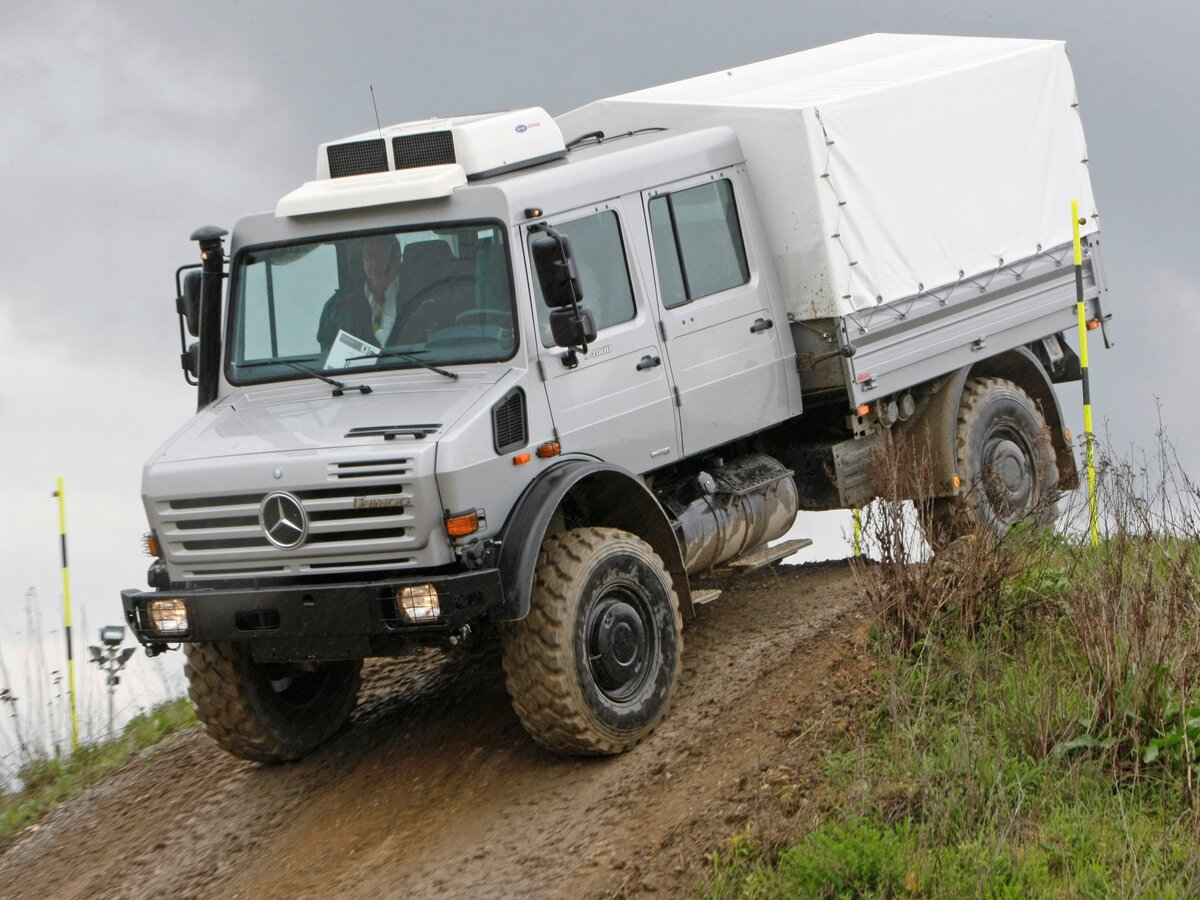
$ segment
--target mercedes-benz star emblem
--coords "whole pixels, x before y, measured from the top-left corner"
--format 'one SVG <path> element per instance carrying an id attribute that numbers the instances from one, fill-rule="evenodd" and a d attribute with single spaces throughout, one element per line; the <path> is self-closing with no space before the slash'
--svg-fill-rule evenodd
<path id="1" fill-rule="evenodd" d="M 268 540 L 277 547 L 288 550 L 298 547 L 306 539 L 308 528 L 308 518 L 299 500 L 291 494 L 284 492 L 274 492 L 265 497 L 260 507 L 260 523 Z"/>

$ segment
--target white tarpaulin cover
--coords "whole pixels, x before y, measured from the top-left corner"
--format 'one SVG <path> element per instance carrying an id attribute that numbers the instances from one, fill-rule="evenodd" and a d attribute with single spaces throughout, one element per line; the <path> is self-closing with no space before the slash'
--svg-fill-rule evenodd
<path id="1" fill-rule="evenodd" d="M 611 135 L 642 127 L 664 126 L 677 132 L 727 124 L 739 133 L 791 313 L 800 319 L 838 316 L 955 282 L 962 272 L 969 277 L 1071 241 L 1071 200 L 1079 200 L 1085 235 L 1098 229 L 1086 160 L 1087 154 L 1066 47 L 1059 41 L 877 34 L 595 102 L 556 118 L 566 137 L 600 129 Z"/>

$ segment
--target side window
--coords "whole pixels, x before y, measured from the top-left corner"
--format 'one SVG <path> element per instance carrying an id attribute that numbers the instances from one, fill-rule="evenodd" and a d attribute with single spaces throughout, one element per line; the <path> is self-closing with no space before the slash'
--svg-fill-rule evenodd
<path id="1" fill-rule="evenodd" d="M 636 312 L 626 257 L 617 215 L 614 211 L 604 211 L 565 223 L 556 223 L 554 227 L 570 239 L 583 292 L 583 303 L 591 310 L 598 331 L 634 318 Z M 540 286 L 535 277 L 534 284 L 541 338 L 544 346 L 553 346 L 549 325 L 549 308 L 545 305 Z"/>
<path id="2" fill-rule="evenodd" d="M 664 306 L 670 308 L 747 283 L 749 279 L 749 271 L 731 183 L 728 178 L 655 197 L 648 203 L 658 276 Z"/>

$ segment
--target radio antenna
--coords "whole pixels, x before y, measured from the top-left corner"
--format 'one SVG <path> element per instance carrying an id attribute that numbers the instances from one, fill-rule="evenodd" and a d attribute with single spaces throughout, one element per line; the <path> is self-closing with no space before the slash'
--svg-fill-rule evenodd
<path id="1" fill-rule="evenodd" d="M 377 124 L 381 140 L 383 138 L 382 129 L 377 106 L 373 89 L 373 85 L 369 85 L 369 88 Z"/>

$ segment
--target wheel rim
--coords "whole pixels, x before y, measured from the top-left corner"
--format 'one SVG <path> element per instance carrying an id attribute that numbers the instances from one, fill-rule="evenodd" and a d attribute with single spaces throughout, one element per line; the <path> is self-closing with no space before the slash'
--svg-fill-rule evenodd
<path id="1" fill-rule="evenodd" d="M 283 665 L 272 665 L 267 672 L 268 681 L 276 698 L 288 705 L 295 706 L 303 706 L 309 703 L 320 693 L 328 676 L 328 670 L 324 666 L 308 669 Z"/>
<path id="2" fill-rule="evenodd" d="M 1033 454 L 1023 434 L 1008 426 L 1001 426 L 992 430 L 985 439 L 983 457 L 985 464 L 985 487 L 989 503 L 998 516 L 1011 523 L 1030 512 L 1036 497 L 1036 477 L 1032 461 Z"/>
<path id="3" fill-rule="evenodd" d="M 653 671 L 653 661 L 657 651 L 657 642 L 649 605 L 640 592 L 627 585 L 611 586 L 599 596 L 589 611 L 585 639 L 589 674 L 600 692 L 611 701 L 621 703 L 636 697 L 649 679 Z"/>

